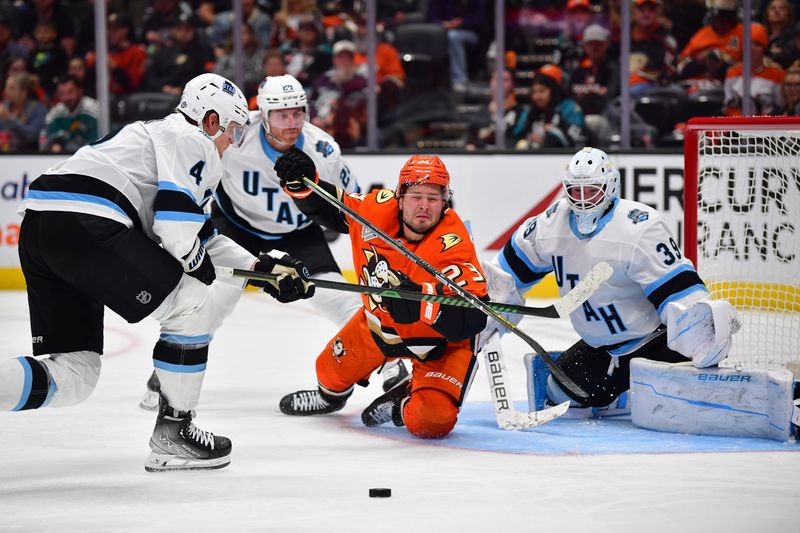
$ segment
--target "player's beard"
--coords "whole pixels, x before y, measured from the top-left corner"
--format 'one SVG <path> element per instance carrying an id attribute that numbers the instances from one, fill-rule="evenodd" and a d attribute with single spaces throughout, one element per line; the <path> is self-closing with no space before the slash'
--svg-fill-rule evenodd
<path id="1" fill-rule="evenodd" d="M 434 218 L 432 213 L 426 213 L 427 218 L 424 218 L 418 222 L 415 221 L 414 215 L 408 216 L 401 211 L 401 221 L 404 226 L 413 232 L 420 235 L 424 235 L 431 231 L 439 222 Z"/>

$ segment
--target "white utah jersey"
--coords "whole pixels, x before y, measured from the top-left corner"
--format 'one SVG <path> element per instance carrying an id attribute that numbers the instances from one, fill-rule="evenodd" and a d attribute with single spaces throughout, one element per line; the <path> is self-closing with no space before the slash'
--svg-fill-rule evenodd
<path id="1" fill-rule="evenodd" d="M 216 203 L 224 215 L 240 228 L 264 239 L 276 239 L 290 232 L 306 227 L 312 223 L 296 206 L 291 198 L 280 187 L 277 175 L 273 168 L 275 161 L 283 154 L 269 145 L 259 112 L 253 112 L 250 117 L 251 123 L 245 142 L 232 158 L 225 153 L 222 160 L 224 173 L 221 183 L 215 194 Z M 341 155 L 340 148 L 331 136 L 316 126 L 306 122 L 295 145 L 313 159 L 321 180 L 331 183 L 348 192 L 359 192 L 356 180 Z"/>
<path id="2" fill-rule="evenodd" d="M 20 210 L 81 212 L 112 219 L 142 231 L 179 259 L 191 250 L 206 219 L 203 208 L 221 179 L 222 172 L 219 154 L 211 138 L 197 127 L 189 124 L 181 114 L 175 112 L 163 119 L 129 124 L 116 133 L 78 150 L 74 155 L 50 168 L 32 183 Z"/>
<path id="3" fill-rule="evenodd" d="M 693 302 L 707 294 L 706 288 L 690 261 L 684 257 L 658 212 L 641 203 L 619 199 L 600 220 L 597 229 L 589 236 L 578 233 L 574 216 L 564 198 L 550 206 L 546 212 L 525 221 L 516 231 L 494 262 L 513 277 L 519 290 L 523 292 L 549 272 L 554 272 L 561 296 L 565 295 L 598 262 L 605 261 L 613 267 L 613 275 L 582 307 L 571 314 L 572 325 L 583 340 L 594 347 L 615 345 L 608 351 L 615 355 L 624 354 L 663 323 L 666 304 L 673 301 Z"/>

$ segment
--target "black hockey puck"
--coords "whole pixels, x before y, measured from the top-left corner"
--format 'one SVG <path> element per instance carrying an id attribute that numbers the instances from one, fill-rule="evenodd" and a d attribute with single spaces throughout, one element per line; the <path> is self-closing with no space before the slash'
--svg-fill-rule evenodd
<path id="1" fill-rule="evenodd" d="M 392 493 L 391 488 L 369 488 L 369 497 L 374 498 L 386 498 L 391 497 Z"/>

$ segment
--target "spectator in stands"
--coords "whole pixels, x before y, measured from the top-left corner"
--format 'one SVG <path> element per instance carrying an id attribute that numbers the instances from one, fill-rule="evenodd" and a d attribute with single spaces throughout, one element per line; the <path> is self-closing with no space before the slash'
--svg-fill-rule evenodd
<path id="1" fill-rule="evenodd" d="M 565 98 L 563 88 L 563 73 L 559 67 L 548 63 L 539 69 L 533 80 L 531 96 L 531 104 L 521 116 L 519 121 L 523 126 L 515 125 L 515 130 L 519 132 L 516 149 L 529 149 L 583 146 L 587 138 L 587 133 L 583 111 L 573 99 Z"/>
<path id="2" fill-rule="evenodd" d="M 638 97 L 653 87 L 670 85 L 675 80 L 677 48 L 676 41 L 669 31 L 660 21 L 661 0 L 633 0 L 633 25 L 631 34 L 630 67 L 630 76 L 629 80 L 632 97 Z"/>
<path id="3" fill-rule="evenodd" d="M 589 0 L 568 0 L 566 7 L 566 13 L 563 30 L 559 35 L 558 39 L 562 57 L 560 64 L 568 71 L 574 70 L 580 62 L 583 51 L 581 47 L 584 31 L 593 21 L 594 16 L 592 5 Z"/>
<path id="4" fill-rule="evenodd" d="M 243 67 L 244 83 L 241 87 L 245 94 L 253 95 L 257 91 L 258 85 L 263 78 L 261 71 L 266 51 L 260 48 L 259 42 L 255 37 L 249 23 L 243 21 L 241 30 L 243 50 Z M 213 71 L 230 80 L 235 79 L 235 60 L 232 39 L 226 39 L 227 45 L 226 50 L 219 52 Z"/>
<path id="5" fill-rule="evenodd" d="M 0 105 L 0 151 L 38 151 L 39 135 L 45 124 L 46 108 L 42 103 L 35 98 L 35 85 L 37 81 L 36 76 L 26 73 L 11 74 L 6 80 L 5 87 L 5 99 Z"/>
<path id="6" fill-rule="evenodd" d="M 351 93 L 335 101 L 333 105 L 332 122 L 329 131 L 342 149 L 353 149 L 366 144 L 367 108 L 366 92 L 360 91 Z"/>
<path id="7" fill-rule="evenodd" d="M 617 61 L 607 55 L 610 44 L 610 32 L 601 26 L 592 24 L 585 29 L 583 35 L 583 45 L 584 55 L 578 67 L 569 74 L 570 91 L 576 101 L 583 111 L 592 146 L 607 146 L 611 134 L 609 122 L 604 115 L 608 103 L 613 99 L 619 96 L 620 88 L 619 66 Z"/>
<path id="8" fill-rule="evenodd" d="M 77 56 L 70 59 L 67 69 L 67 74 L 73 76 L 78 80 L 85 95 L 88 95 L 94 99 L 96 90 L 95 83 L 94 71 L 90 74 L 86 66 L 86 61 L 81 57 Z"/>
<path id="9" fill-rule="evenodd" d="M 428 20 L 441 26 L 447 30 L 449 49 L 450 76 L 453 89 L 457 91 L 465 90 L 468 79 L 468 70 L 466 45 L 478 45 L 480 29 L 485 22 L 483 17 L 485 4 L 483 0 L 428 0 Z"/>
<path id="10" fill-rule="evenodd" d="M 22 40 L 27 40 L 29 49 L 33 47 L 34 32 L 37 25 L 43 22 L 52 22 L 56 29 L 56 41 L 68 57 L 74 54 L 76 47 L 76 33 L 72 7 L 69 3 L 52 0 L 35 0 L 31 2 L 15 2 L 16 12 L 16 20 Z"/>
<path id="11" fill-rule="evenodd" d="M 787 70 L 782 86 L 782 96 L 783 104 L 776 114 L 780 116 L 800 116 L 800 67 L 794 67 Z"/>
<path id="12" fill-rule="evenodd" d="M 123 13 L 112 13 L 108 18 L 108 37 L 109 53 L 108 57 L 110 74 L 109 89 L 111 94 L 118 97 L 128 95 L 139 90 L 143 82 L 147 57 L 147 53 L 143 45 L 131 42 L 132 24 L 130 17 Z M 89 52 L 86 57 L 86 67 L 91 71 L 94 67 L 96 57 L 95 52 Z"/>
<path id="13" fill-rule="evenodd" d="M 767 29 L 762 25 L 754 22 L 751 26 L 752 45 L 751 50 L 751 73 L 750 94 L 753 104 L 752 109 L 753 115 L 768 115 L 776 113 L 781 106 L 781 88 L 785 75 L 785 71 L 765 55 L 768 44 Z M 725 115 L 730 116 L 740 116 L 742 112 L 743 85 L 743 64 L 739 62 L 730 68 L 727 72 L 724 85 L 725 93 Z"/>
<path id="14" fill-rule="evenodd" d="M 330 46 L 321 39 L 321 31 L 319 21 L 312 15 L 303 15 L 296 17 L 297 25 L 294 39 L 283 43 L 280 48 L 286 58 L 286 72 L 293 76 L 305 87 L 309 87 L 325 72 L 330 69 L 332 59 Z"/>
<path id="15" fill-rule="evenodd" d="M 38 76 L 40 85 L 44 90 L 49 101 L 55 96 L 58 78 L 67 72 L 68 57 L 65 52 L 57 43 L 57 30 L 55 22 L 51 20 L 43 20 L 36 24 L 34 31 L 35 46 L 29 55 L 29 63 L 32 72 Z"/>
<path id="16" fill-rule="evenodd" d="M 148 90 L 178 96 L 182 93 L 184 85 L 191 79 L 213 68 L 214 58 L 211 48 L 198 34 L 196 27 L 196 21 L 193 15 L 187 15 L 182 13 L 170 31 L 170 40 L 159 49 L 152 58 L 147 70 L 147 81 L 146 86 Z"/>
<path id="17" fill-rule="evenodd" d="M 28 50 L 13 38 L 13 23 L 10 17 L 4 13 L 0 11 L 0 76 L 4 76 L 9 64 L 14 57 L 19 57 L 26 58 L 28 54 Z M 0 81 L 0 86 L 4 86 L 4 77 Z"/>
<path id="18" fill-rule="evenodd" d="M 492 99 L 469 130 L 466 148 L 470 150 L 495 146 L 495 115 L 496 107 L 494 98 L 497 82 L 496 70 L 492 70 L 492 74 L 490 82 L 490 94 Z M 515 125 L 519 124 L 520 128 L 525 124 L 518 122 L 526 106 L 517 100 L 513 72 L 506 67 L 503 71 L 503 101 L 505 132 L 505 145 L 507 149 L 513 148 L 517 139 L 523 132 L 514 130 Z"/>
<path id="19" fill-rule="evenodd" d="M 144 43 L 148 50 L 148 54 L 153 55 L 157 49 L 166 44 L 170 40 L 171 28 L 175 26 L 180 16 L 189 16 L 193 15 L 192 7 L 187 2 L 180 0 L 153 0 L 145 11 L 141 26 L 139 39 Z"/>
<path id="20" fill-rule="evenodd" d="M 311 105 L 311 122 L 333 135 L 333 126 L 335 115 L 335 107 L 337 100 L 343 100 L 351 94 L 364 91 L 367 86 L 366 78 L 357 73 L 354 63 L 355 45 L 352 41 L 342 40 L 333 45 L 333 68 L 326 72 L 316 80 L 308 92 L 308 98 Z"/>
<path id="21" fill-rule="evenodd" d="M 706 10 L 706 0 L 671 0 L 661 5 L 664 15 L 661 21 L 663 25 L 668 28 L 675 39 L 677 50 L 683 50 L 693 35 L 703 27 Z"/>
<path id="22" fill-rule="evenodd" d="M 256 44 L 256 48 L 263 50 L 269 46 L 272 27 L 272 19 L 269 14 L 261 10 L 256 4 L 256 0 L 242 0 L 242 9 L 243 21 L 248 24 Z M 233 9 L 219 13 L 214 16 L 213 22 L 209 30 L 209 41 L 212 47 L 221 51 L 227 48 L 231 39 L 231 32 L 235 15 Z"/>
<path id="23" fill-rule="evenodd" d="M 267 77 L 276 76 L 280 76 L 287 74 L 286 67 L 286 63 L 283 55 L 281 51 L 277 49 L 268 49 L 264 55 L 261 67 L 261 76 L 262 80 Z M 248 100 L 248 108 L 251 110 L 258 110 L 257 95 L 253 94 Z"/>
<path id="24" fill-rule="evenodd" d="M 788 44 L 795 39 L 795 16 L 793 6 L 786 0 L 771 0 L 768 4 L 763 17 L 764 25 L 767 29 L 769 41 L 767 55 L 782 66 L 783 68 L 787 68 L 798 56 L 790 56 L 791 50 Z"/>
<path id="25" fill-rule="evenodd" d="M 741 45 L 743 33 L 743 25 L 738 19 L 737 4 L 736 0 L 712 0 L 710 22 L 695 33 L 680 54 L 679 59 L 679 76 L 684 79 L 699 80 L 704 79 L 722 81 L 729 66 L 736 62 L 741 60 Z"/>
<path id="26" fill-rule="evenodd" d="M 48 113 L 45 120 L 45 140 L 40 150 L 44 152 L 61 153 L 73 153 L 86 144 L 92 142 L 98 138 L 98 104 L 96 100 L 84 95 L 81 83 L 75 76 L 66 75 L 58 80 L 58 96 L 59 102 Z"/>
<path id="27" fill-rule="evenodd" d="M 382 33 L 378 32 L 378 41 L 375 52 L 376 58 L 376 82 L 379 86 L 378 101 L 378 107 L 382 118 L 389 116 L 387 112 L 395 108 L 399 102 L 405 81 L 405 71 L 399 54 L 394 45 L 382 39 Z M 354 60 L 358 72 L 367 79 L 368 75 L 367 25 L 365 15 L 357 18 L 356 52 Z"/>
<path id="28" fill-rule="evenodd" d="M 306 20 L 310 14 L 318 24 L 319 23 L 320 13 L 315 0 L 281 0 L 281 7 L 273 16 L 272 41 L 271 46 L 278 47 L 284 43 L 293 40 L 297 38 L 297 33 L 301 21 Z"/>

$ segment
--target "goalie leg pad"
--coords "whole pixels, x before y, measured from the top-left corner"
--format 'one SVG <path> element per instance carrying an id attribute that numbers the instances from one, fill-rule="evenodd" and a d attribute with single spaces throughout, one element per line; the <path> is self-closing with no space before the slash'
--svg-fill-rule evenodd
<path id="1" fill-rule="evenodd" d="M 712 435 L 769 438 L 782 441 L 790 440 L 792 434 L 793 384 L 791 372 L 785 369 L 743 371 L 730 368 L 698 369 L 687 363 L 673 364 L 637 359 L 631 362 L 632 421 L 637 426 L 658 431 Z"/>

